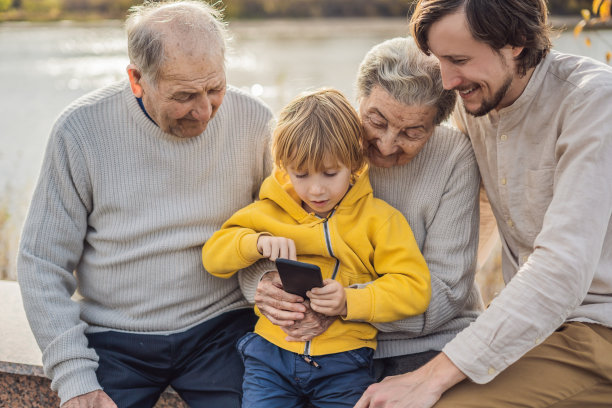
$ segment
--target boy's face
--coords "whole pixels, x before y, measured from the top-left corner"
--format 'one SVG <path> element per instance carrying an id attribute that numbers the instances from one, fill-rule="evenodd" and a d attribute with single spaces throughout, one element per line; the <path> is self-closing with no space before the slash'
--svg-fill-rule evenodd
<path id="1" fill-rule="evenodd" d="M 325 160 L 324 165 L 324 170 L 319 172 L 308 169 L 297 169 L 288 165 L 287 170 L 291 181 L 296 192 L 302 200 L 302 206 L 308 213 L 312 212 L 321 217 L 326 217 L 341 200 L 349 189 L 351 177 L 351 170 L 339 163 L 336 163 L 330 160 Z"/>

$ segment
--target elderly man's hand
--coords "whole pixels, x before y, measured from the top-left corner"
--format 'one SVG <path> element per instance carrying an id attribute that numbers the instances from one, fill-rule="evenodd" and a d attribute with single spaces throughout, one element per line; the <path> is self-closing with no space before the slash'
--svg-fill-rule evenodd
<path id="1" fill-rule="evenodd" d="M 303 319 L 290 326 L 281 327 L 284 332 L 288 335 L 284 340 L 291 341 L 308 341 L 321 334 L 326 331 L 329 326 L 337 319 L 337 316 L 328 316 L 318 313 L 311 309 L 307 299 L 304 303 L 307 308 Z"/>
<path id="2" fill-rule="evenodd" d="M 62 408 L 117 408 L 117 406 L 112 400 L 103 390 L 97 390 L 92 392 L 75 397 L 69 400 L 60 407 Z"/>
<path id="3" fill-rule="evenodd" d="M 256 305 L 261 313 L 265 316 L 274 324 L 278 326 L 283 327 L 294 325 L 298 321 L 303 319 L 307 308 L 301 303 L 305 300 L 299 296 L 288 293 L 283 290 L 279 275 L 277 271 L 265 273 L 258 285 L 254 299 Z"/>

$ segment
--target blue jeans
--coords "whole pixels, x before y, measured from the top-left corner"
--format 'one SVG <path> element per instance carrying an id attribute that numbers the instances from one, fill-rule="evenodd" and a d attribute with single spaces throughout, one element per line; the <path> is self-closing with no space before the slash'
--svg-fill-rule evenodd
<path id="1" fill-rule="evenodd" d="M 318 368 L 306 362 L 301 355 L 281 349 L 255 333 L 247 333 L 238 343 L 238 349 L 244 361 L 245 369 L 243 385 L 243 408 L 273 408 L 304 407 L 309 401 L 316 407 L 353 407 L 367 387 L 374 382 L 372 356 L 374 351 L 369 348 L 362 348 L 345 352 L 312 357 L 319 364 Z"/>
<path id="2" fill-rule="evenodd" d="M 237 340 L 247 332 L 253 330 L 256 317 L 251 309 L 243 309 L 225 313 L 183 332 L 169 335 L 153 335 L 128 333 L 112 331 L 88 334 L 89 346 L 95 349 L 100 358 L 96 373 L 101 386 L 119 408 L 138 408 L 153 407 L 161 394 L 169 384 L 190 407 L 226 407 L 239 408 L 241 404 L 241 385 L 244 369 L 241 359 L 235 348 Z"/>

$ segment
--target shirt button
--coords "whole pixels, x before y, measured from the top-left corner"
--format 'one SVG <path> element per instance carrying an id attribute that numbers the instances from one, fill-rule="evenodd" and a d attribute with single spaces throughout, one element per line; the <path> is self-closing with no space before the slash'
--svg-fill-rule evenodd
<path id="1" fill-rule="evenodd" d="M 526 255 L 524 256 L 523 257 L 523 263 L 527 262 L 528 258 L 528 256 Z"/>
<path id="2" fill-rule="evenodd" d="M 501 140 L 502 141 L 506 141 L 507 139 L 507 135 L 503 134 L 503 136 L 502 134 L 500 138 Z"/>
<path id="3" fill-rule="evenodd" d="M 541 343 L 542 339 L 541 341 L 541 337 L 537 337 L 535 340 L 535 343 L 536 345 Z"/>
<path id="4" fill-rule="evenodd" d="M 513 221 L 510 219 L 507 220 L 507 225 L 512 228 L 514 225 Z"/>
<path id="5" fill-rule="evenodd" d="M 502 178 L 501 181 L 501 183 L 502 185 L 506 185 L 506 178 Z"/>
<path id="6" fill-rule="evenodd" d="M 496 371 L 493 367 L 489 367 L 488 372 L 489 375 L 493 375 L 497 372 Z"/>

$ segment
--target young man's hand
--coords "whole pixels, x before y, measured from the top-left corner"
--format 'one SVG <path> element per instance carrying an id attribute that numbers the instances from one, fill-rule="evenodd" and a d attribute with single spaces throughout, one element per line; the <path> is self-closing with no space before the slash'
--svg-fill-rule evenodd
<path id="1" fill-rule="evenodd" d="M 267 235 L 259 235 L 257 242 L 257 249 L 264 257 L 274 261 L 278 258 L 283 258 L 293 260 L 297 260 L 296 253 L 296 247 L 294 241 L 290 239 L 282 237 L 278 237 Z"/>
<path id="2" fill-rule="evenodd" d="M 346 295 L 344 287 L 337 281 L 331 279 L 324 280 L 324 286 L 320 288 L 314 288 L 307 292 L 307 295 L 310 299 L 310 307 L 316 312 L 329 316 L 346 316 L 347 312 Z"/>

